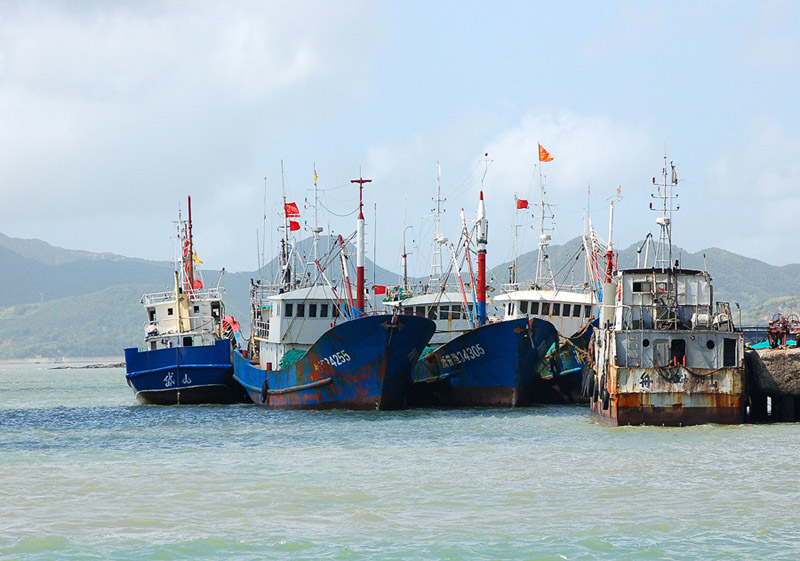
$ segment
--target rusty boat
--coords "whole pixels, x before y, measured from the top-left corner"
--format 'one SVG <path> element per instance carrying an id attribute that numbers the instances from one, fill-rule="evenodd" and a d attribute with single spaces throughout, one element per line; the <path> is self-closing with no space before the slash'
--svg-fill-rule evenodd
<path id="1" fill-rule="evenodd" d="M 611 425 L 653 425 L 680 426 L 712 423 L 738 424 L 743 422 L 746 410 L 744 348 L 743 334 L 735 329 L 728 302 L 714 302 L 712 280 L 706 271 L 682 269 L 678 261 L 673 260 L 671 242 L 671 226 L 677 176 L 671 161 L 668 168 L 665 155 L 662 183 L 652 182 L 658 191 L 652 197 L 662 201 L 661 215 L 656 221 L 661 231 L 652 266 L 647 267 L 647 252 L 644 266 L 605 275 L 599 326 L 595 329 L 590 346 L 592 366 L 584 385 L 594 413 Z"/>
<path id="2" fill-rule="evenodd" d="M 299 210 L 295 203 L 284 202 L 284 231 L 286 235 L 282 242 L 280 277 L 274 284 L 251 281 L 251 333 L 248 348 L 234 352 L 234 377 L 257 406 L 278 409 L 323 409 L 394 410 L 406 407 L 412 369 L 435 330 L 435 323 L 428 318 L 402 314 L 369 312 L 365 309 L 363 185 L 371 181 L 360 178 L 352 181 L 359 184 L 359 214 L 357 224 L 357 278 L 355 299 L 352 293 L 347 266 L 344 240 L 339 236 L 339 255 L 342 265 L 342 282 L 337 288 L 329 279 L 320 263 L 317 245 L 321 228 L 314 226 L 314 262 L 319 271 L 316 281 L 302 287 L 306 274 L 297 279 L 293 273 L 302 262 L 292 264 L 292 256 L 297 257 L 289 233 L 297 229 L 289 219 L 299 217 Z"/>

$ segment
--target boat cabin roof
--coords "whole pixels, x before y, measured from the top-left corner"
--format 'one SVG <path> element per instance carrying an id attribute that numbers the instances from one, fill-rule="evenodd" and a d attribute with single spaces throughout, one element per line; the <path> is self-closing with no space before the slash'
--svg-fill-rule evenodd
<path id="1" fill-rule="evenodd" d="M 559 290 L 532 290 L 518 290 L 496 296 L 492 299 L 496 302 L 519 301 L 535 301 L 558 302 L 581 304 L 594 304 L 594 295 L 590 292 L 579 292 Z"/>
<path id="2" fill-rule="evenodd" d="M 287 301 L 300 301 L 313 300 L 336 301 L 336 296 L 331 288 L 326 285 L 314 285 L 269 296 L 269 301 L 276 301 L 280 302 Z M 338 297 L 343 300 L 346 299 L 346 292 L 342 290 Z"/>
<path id="3" fill-rule="evenodd" d="M 435 305 L 464 304 L 464 295 L 459 292 L 446 292 L 444 293 L 433 293 L 417 295 L 404 299 L 392 302 L 384 302 L 388 305 L 398 305 L 402 307 L 407 307 L 412 306 L 437 304 Z M 467 299 L 468 303 L 472 298 L 468 294 Z"/>

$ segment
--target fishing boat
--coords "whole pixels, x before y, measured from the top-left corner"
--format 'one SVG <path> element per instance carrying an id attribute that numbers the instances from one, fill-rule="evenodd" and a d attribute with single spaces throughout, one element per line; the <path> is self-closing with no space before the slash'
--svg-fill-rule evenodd
<path id="1" fill-rule="evenodd" d="M 434 348 L 419 360 L 412 372 L 412 404 L 419 406 L 457 407 L 516 407 L 536 402 L 536 389 L 539 384 L 538 364 L 557 337 L 555 327 L 549 322 L 539 319 L 519 318 L 488 322 L 486 303 L 486 251 L 488 224 L 486 217 L 483 195 L 481 190 L 475 231 L 478 262 L 477 281 L 471 285 L 475 287 L 475 305 L 471 310 L 465 292 L 462 297 L 466 304 L 456 312 L 466 314 L 457 320 L 470 322 L 470 328 L 453 337 L 453 329 L 438 331 L 448 340 Z M 427 309 L 438 317 L 438 321 L 456 321 L 449 317 L 442 319 L 442 311 L 445 306 L 451 315 L 454 304 L 444 303 L 440 299 Z M 461 283 L 460 269 L 456 274 Z M 400 306 L 406 306 L 405 301 L 401 301 Z"/>
<path id="2" fill-rule="evenodd" d="M 709 423 L 736 424 L 743 422 L 746 406 L 743 334 L 735 329 L 728 302 L 714 302 L 712 280 L 707 271 L 683 269 L 672 255 L 672 218 L 677 178 L 674 165 L 668 166 L 665 154 L 662 182 L 652 181 L 656 190 L 652 197 L 661 200 L 661 214 L 656 221 L 661 230 L 652 265 L 637 263 L 637 268 L 623 270 L 605 277 L 599 325 L 594 331 L 591 347 L 593 370 L 587 384 L 593 412 L 610 425 L 692 425 Z"/>
<path id="3" fill-rule="evenodd" d="M 411 369 L 435 331 L 435 324 L 427 318 L 400 314 L 370 313 L 365 312 L 363 184 L 370 182 L 359 177 L 359 213 L 357 229 L 357 273 L 356 296 L 353 300 L 348 282 L 338 290 L 326 276 L 317 256 L 316 235 L 322 230 L 315 223 L 315 262 L 319 273 L 316 281 L 309 286 L 298 286 L 289 263 L 290 243 L 282 242 L 280 283 L 268 284 L 255 281 L 251 283 L 252 330 L 248 349 L 234 352 L 234 375 L 254 403 L 263 407 L 283 409 L 327 409 L 390 410 L 406 408 Z M 291 232 L 288 213 L 296 211 L 284 202 L 284 232 Z M 342 263 L 346 261 L 344 244 L 339 236 Z"/>
<path id="4" fill-rule="evenodd" d="M 510 272 L 509 283 L 503 286 L 503 293 L 493 298 L 495 303 L 501 306 L 506 318 L 536 318 L 548 321 L 556 327 L 559 336 L 539 365 L 540 376 L 546 383 L 539 397 L 549 402 L 585 402 L 581 390 L 588 355 L 587 351 L 596 315 L 596 303 L 595 284 L 587 274 L 581 283 L 569 282 L 569 276 L 574 272 L 572 268 L 561 278 L 557 279 L 552 269 L 549 251 L 551 236 L 547 233 L 553 229 L 552 220 L 554 216 L 551 204 L 546 201 L 546 182 L 542 170 L 542 163 L 552 161 L 552 156 L 539 144 L 539 178 L 541 201 L 533 204 L 539 207 L 541 222 L 535 278 L 527 283 L 517 282 L 517 253 L 518 210 L 528 208 L 528 200 L 515 198 L 514 257 Z M 580 252 L 584 253 L 587 273 L 592 272 L 591 259 L 597 252 L 588 246 L 592 236 L 584 236 L 583 244 L 570 262 L 574 265 L 579 262 Z"/>
<path id="5" fill-rule="evenodd" d="M 141 300 L 147 315 L 143 347 L 125 348 L 126 380 L 140 403 L 163 405 L 243 402 L 246 396 L 233 379 L 232 346 L 236 341 L 239 323 L 230 316 L 225 315 L 221 279 L 215 287 L 204 287 L 192 241 L 191 196 L 188 200 L 188 221 L 178 220 L 178 237 L 181 247 L 174 274 L 174 288 L 169 291 L 145 294 Z"/>

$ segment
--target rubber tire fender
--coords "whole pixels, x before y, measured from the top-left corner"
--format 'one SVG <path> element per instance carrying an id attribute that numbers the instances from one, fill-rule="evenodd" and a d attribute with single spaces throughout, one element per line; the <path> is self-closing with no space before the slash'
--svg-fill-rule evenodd
<path id="1" fill-rule="evenodd" d="M 268 394 L 269 388 L 268 379 L 266 373 L 265 374 L 265 379 L 261 389 L 261 403 L 263 404 L 267 403 L 268 399 Z"/>

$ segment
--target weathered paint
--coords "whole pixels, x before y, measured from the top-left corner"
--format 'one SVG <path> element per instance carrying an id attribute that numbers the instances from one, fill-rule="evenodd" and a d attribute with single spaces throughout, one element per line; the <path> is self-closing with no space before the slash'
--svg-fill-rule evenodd
<path id="1" fill-rule="evenodd" d="M 743 369 L 736 367 L 720 369 L 689 369 L 682 367 L 664 368 L 657 371 L 653 369 L 621 368 L 612 366 L 608 369 L 604 384 L 596 388 L 591 398 L 591 409 L 610 425 L 649 425 L 682 426 L 711 423 L 722 424 L 738 424 L 743 422 L 746 406 Z"/>
<path id="2" fill-rule="evenodd" d="M 553 324 L 540 319 L 519 318 L 485 325 L 470 331 L 437 349 L 420 360 L 412 372 L 413 385 L 410 399 L 413 405 L 420 406 L 466 407 L 473 406 L 502 407 L 515 407 L 535 402 L 541 381 L 538 375 L 538 364 L 558 336 Z"/>
<path id="3" fill-rule="evenodd" d="M 133 348 L 125 348 L 126 380 L 140 402 L 159 405 L 244 402 L 246 397 L 237 383 L 233 380 L 230 341 L 226 339 L 216 341 L 214 345 L 167 348 L 143 351 Z"/>
<path id="4" fill-rule="evenodd" d="M 253 402 L 263 407 L 289 409 L 400 409 L 406 406 L 410 370 L 435 330 L 435 324 L 427 318 L 400 315 L 393 321 L 392 315 L 375 315 L 362 317 L 339 324 L 327 331 L 300 360 L 283 369 L 266 371 L 254 365 L 238 351 L 234 355 L 234 377 L 245 389 Z"/>

